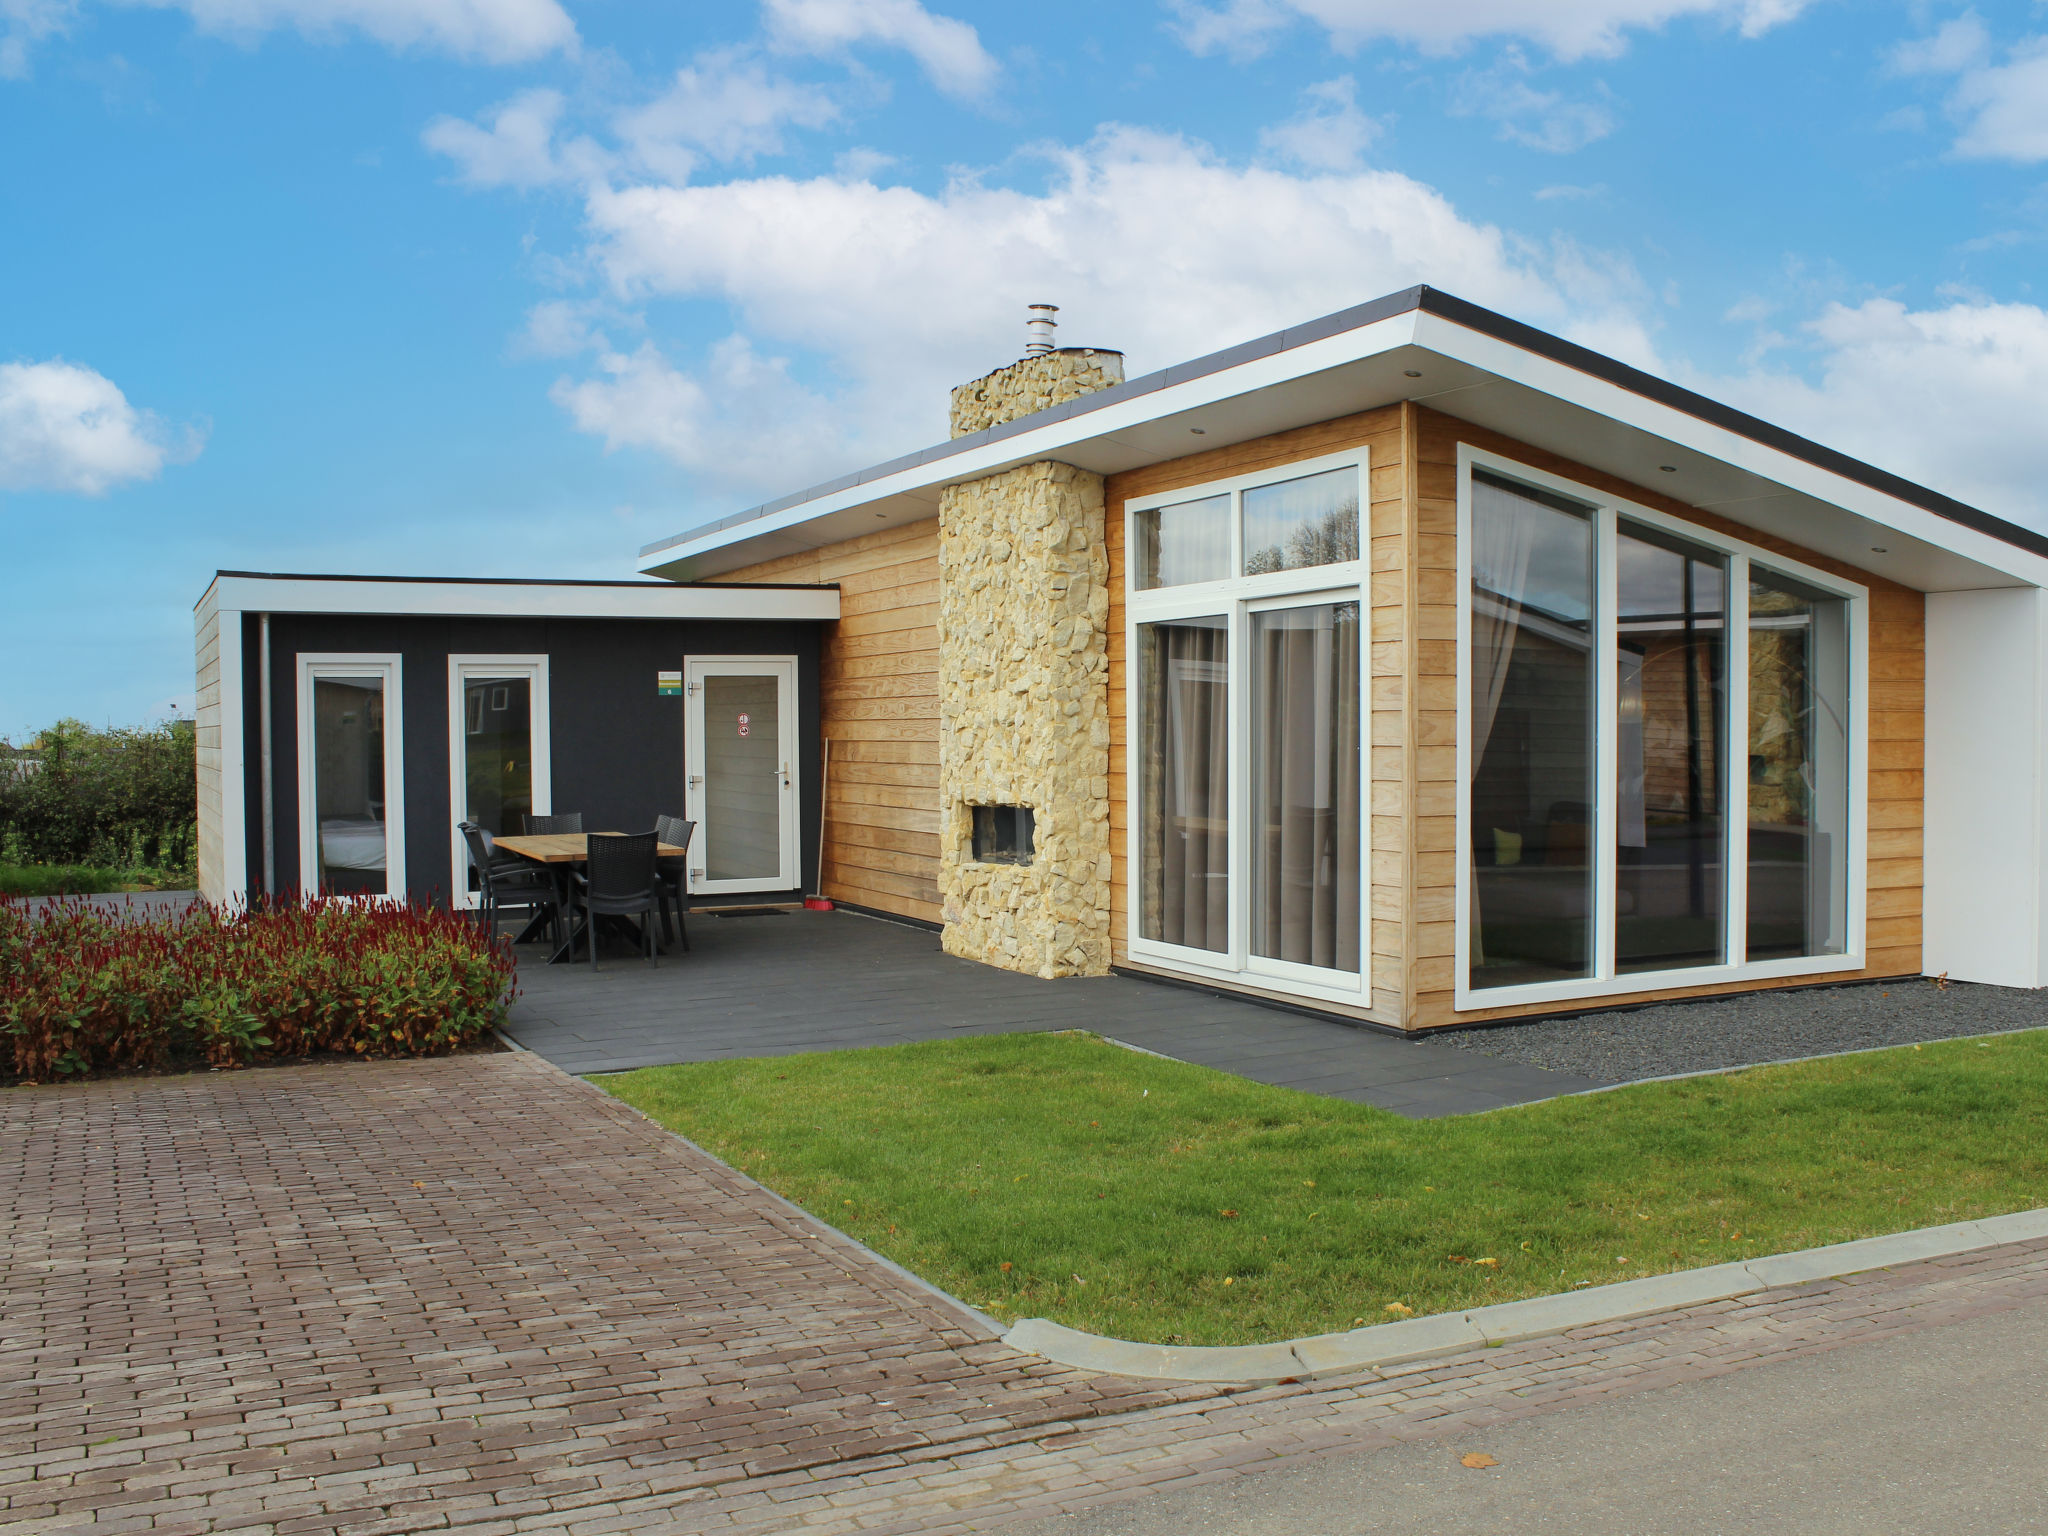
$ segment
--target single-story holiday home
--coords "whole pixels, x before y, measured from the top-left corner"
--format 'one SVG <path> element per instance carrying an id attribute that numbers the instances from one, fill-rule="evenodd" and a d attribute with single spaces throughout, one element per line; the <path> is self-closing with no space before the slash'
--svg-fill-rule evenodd
<path id="1" fill-rule="evenodd" d="M 1436 289 L 1417 288 L 1134 380 L 1115 351 L 1056 346 L 1042 306 L 1025 357 L 953 392 L 951 441 L 683 532 L 641 551 L 639 582 L 512 582 L 219 574 L 198 607 L 202 883 L 210 898 L 302 889 L 474 899 L 456 821 L 513 832 L 519 813 L 577 808 L 592 828 L 644 829 L 660 811 L 698 821 L 688 877 L 696 895 L 790 900 L 805 893 L 940 928 L 951 953 L 1051 978 L 1129 969 L 1410 1031 L 1656 999 L 1925 973 L 2016 986 L 2048 985 L 2048 538 Z"/>

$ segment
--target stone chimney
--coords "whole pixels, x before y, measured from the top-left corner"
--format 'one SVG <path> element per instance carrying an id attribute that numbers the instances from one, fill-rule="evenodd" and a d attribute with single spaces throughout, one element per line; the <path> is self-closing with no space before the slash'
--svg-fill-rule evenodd
<path id="1" fill-rule="evenodd" d="M 1123 382 L 1123 353 L 1091 348 L 1059 348 L 1053 345 L 1052 332 L 1057 305 L 1035 304 L 1027 328 L 1030 333 L 1023 358 L 951 391 L 951 436 L 956 438 L 1017 419 Z"/>
<path id="2" fill-rule="evenodd" d="M 1109 825 L 1108 600 L 1103 477 L 1058 461 L 1041 460 L 945 489 L 939 517 L 941 888 L 947 952 L 1046 978 L 1106 974 L 1110 964 L 1111 847 Z M 1028 355 L 952 392 L 954 438 L 1019 418 L 1123 381 L 1123 358 L 1119 352 L 1051 346 L 1053 305 L 1033 306 Z M 1031 813 L 1033 842 L 1018 858 L 975 856 L 975 808 L 990 807 L 984 822 Z"/>

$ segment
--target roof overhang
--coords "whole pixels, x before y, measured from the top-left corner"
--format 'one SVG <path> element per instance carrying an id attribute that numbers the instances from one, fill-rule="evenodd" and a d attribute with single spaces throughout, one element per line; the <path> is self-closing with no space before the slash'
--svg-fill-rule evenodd
<path id="1" fill-rule="evenodd" d="M 726 584 L 700 585 L 663 581 L 595 582 L 458 579 L 219 572 L 200 601 L 222 610 L 282 614 L 388 615 L 451 617 L 737 620 L 837 620 L 841 595 L 835 586 Z"/>
<path id="2" fill-rule="evenodd" d="M 701 579 L 936 514 L 944 488 L 1045 458 L 1111 475 L 1409 399 L 1920 590 L 2048 585 L 2048 537 L 1985 513 L 1615 361 L 1432 289 L 1420 287 L 866 470 L 646 547 L 641 572 L 673 580 Z"/>

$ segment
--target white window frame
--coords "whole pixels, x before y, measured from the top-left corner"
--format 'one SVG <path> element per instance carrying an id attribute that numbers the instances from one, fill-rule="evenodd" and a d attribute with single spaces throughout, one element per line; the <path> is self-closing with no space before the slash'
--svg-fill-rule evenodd
<path id="1" fill-rule="evenodd" d="M 1258 988 L 1359 1009 L 1372 1002 L 1371 909 L 1371 630 L 1367 574 L 1371 543 L 1369 454 L 1363 447 L 1128 500 L 1125 505 L 1126 798 L 1127 946 L 1133 960 L 1195 978 Z M 1355 601 L 1360 609 L 1360 731 L 1359 971 L 1355 974 L 1258 957 L 1249 953 L 1250 791 L 1249 637 L 1253 612 Z M 1148 940 L 1142 936 L 1142 790 L 1137 745 L 1143 738 L 1145 701 L 1135 678 L 1140 625 L 1196 617 L 1222 617 L 1226 622 L 1229 669 L 1228 715 L 1230 796 L 1227 859 L 1230 950 L 1218 952 Z M 1230 571 L 1243 571 L 1243 492 L 1348 467 L 1358 474 L 1360 559 L 1336 564 L 1140 590 L 1134 582 L 1138 517 L 1145 511 L 1220 495 L 1229 496 Z"/>
<path id="2" fill-rule="evenodd" d="M 319 853 L 314 730 L 314 681 L 320 677 L 344 678 L 380 675 L 384 683 L 385 709 L 384 750 L 385 766 L 386 893 L 336 898 L 402 905 L 407 899 L 403 725 L 404 704 L 402 658 L 398 653 L 301 652 L 297 654 L 297 713 L 298 801 L 301 893 L 309 896 L 318 894 Z"/>
<path id="3" fill-rule="evenodd" d="M 466 683 L 472 675 L 487 677 L 525 677 L 529 682 L 531 706 L 532 795 L 534 815 L 552 812 L 549 689 L 549 656 L 541 653 L 496 654 L 484 653 L 451 653 L 448 658 L 449 783 L 452 904 L 459 909 L 473 909 L 481 903 L 481 891 L 468 890 L 469 853 L 459 827 L 467 815 L 465 771 L 468 727 L 464 703 Z"/>
<path id="4" fill-rule="evenodd" d="M 1457 517 L 1457 775 L 1454 1011 L 1485 1010 L 1861 971 L 1866 966 L 1869 592 L 1867 587 L 1754 544 L 1461 442 L 1458 452 Z M 1472 741 L 1471 574 L 1472 475 L 1475 468 L 1568 498 L 1588 508 L 1595 535 L 1595 735 L 1592 834 L 1596 851 L 1592 977 L 1474 990 L 1469 984 Z M 1728 556 L 1727 785 L 1723 964 L 1621 973 L 1615 969 L 1616 792 L 1618 684 L 1613 666 L 1599 663 L 1615 654 L 1617 630 L 1617 526 L 1624 519 L 1677 535 Z M 1748 776 L 1740 767 L 1747 760 L 1749 585 L 1752 565 L 1848 600 L 1850 717 L 1845 953 L 1751 963 L 1746 960 Z"/>

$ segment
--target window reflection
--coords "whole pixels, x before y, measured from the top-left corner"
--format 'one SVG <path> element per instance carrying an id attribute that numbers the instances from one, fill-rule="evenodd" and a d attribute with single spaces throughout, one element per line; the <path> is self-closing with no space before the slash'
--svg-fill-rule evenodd
<path id="1" fill-rule="evenodd" d="M 1594 886 L 1591 837 L 1595 695 L 1591 634 L 1594 600 L 1594 532 L 1587 508 L 1491 476 L 1473 476 L 1470 719 L 1473 740 L 1469 860 L 1472 896 L 1468 925 L 1469 985 L 1479 989 L 1591 975 Z"/>
<path id="2" fill-rule="evenodd" d="M 1847 946 L 1847 839 L 1850 790 L 1849 713 L 1849 605 L 1847 600 L 1771 573 L 1754 571 L 1750 589 L 1748 767 L 1748 959 L 1759 960 L 1845 953 Z"/>
<path id="3" fill-rule="evenodd" d="M 1244 529 L 1244 574 L 1253 575 L 1352 561 L 1359 558 L 1359 471 L 1346 468 L 1247 489 L 1241 494 Z"/>
<path id="4" fill-rule="evenodd" d="M 1222 579 L 1230 575 L 1230 498 L 1226 493 L 1138 512 L 1134 520 L 1133 578 L 1136 589 L 1144 590 Z"/>
<path id="5" fill-rule="evenodd" d="M 1623 522 L 1617 540 L 1616 969 L 1627 972 L 1719 963 L 1725 954 L 1725 913 L 1726 557 L 1656 530 Z"/>

